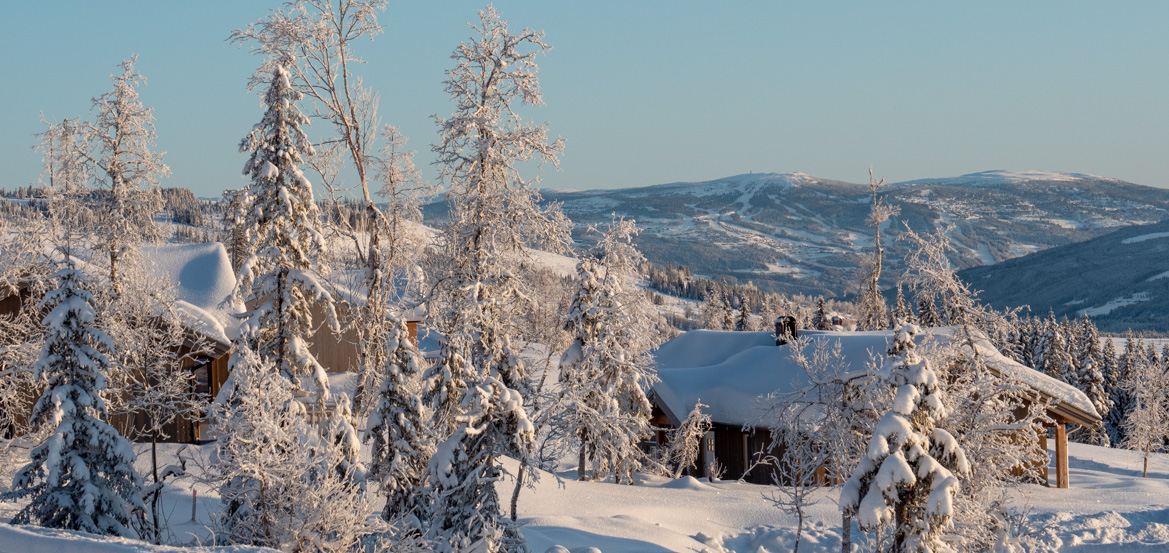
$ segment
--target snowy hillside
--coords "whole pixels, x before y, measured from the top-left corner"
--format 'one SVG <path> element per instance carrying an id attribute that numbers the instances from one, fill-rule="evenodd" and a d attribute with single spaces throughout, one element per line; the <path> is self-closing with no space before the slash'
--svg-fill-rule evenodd
<path id="1" fill-rule="evenodd" d="M 1053 248 L 991 266 L 970 268 L 958 274 L 975 289 L 982 290 L 980 297 L 984 302 L 999 308 L 1030 305 L 1032 313 L 1045 317 L 1050 308 L 1058 317 L 1088 314 L 1103 331 L 1122 332 L 1128 329 L 1169 331 L 1169 260 L 1169 221 L 1155 224 L 1127 227 L 1088 241 Z"/>
<path id="2" fill-rule="evenodd" d="M 574 192 L 543 191 L 547 201 L 563 202 L 563 209 L 581 231 L 585 225 L 608 221 L 612 214 L 636 219 L 643 230 L 637 241 L 648 259 L 660 264 L 677 263 L 689 265 L 695 274 L 756 282 L 762 289 L 840 296 L 853 293 L 852 281 L 861 256 L 871 248 L 871 229 L 864 223 L 869 212 L 867 186 L 827 180 L 800 173 L 786 174 L 758 173 L 694 183 L 675 183 L 639 188 Z M 1053 247 L 1086 240 L 1123 226 L 1161 221 L 1169 212 L 1169 191 L 1091 175 L 1029 171 L 991 171 L 951 178 L 917 180 L 885 186 L 886 203 L 900 207 L 902 213 L 886 227 L 888 269 L 885 274 L 890 284 L 899 276 L 907 245 L 896 240 L 904 222 L 919 231 L 947 224 L 956 226 L 951 236 L 958 251 L 955 261 L 960 268 L 987 265 Z M 433 204 L 425 212 L 429 221 L 442 217 L 444 205 Z"/>

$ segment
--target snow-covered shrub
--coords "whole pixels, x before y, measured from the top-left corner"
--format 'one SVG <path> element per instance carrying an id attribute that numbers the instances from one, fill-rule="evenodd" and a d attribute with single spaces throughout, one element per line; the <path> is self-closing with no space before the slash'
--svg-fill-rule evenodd
<path id="1" fill-rule="evenodd" d="M 665 454 L 667 464 L 675 466 L 673 477 L 678 479 L 684 470 L 695 465 L 701 454 L 701 446 L 703 438 L 712 425 L 709 415 L 702 412 L 702 408 L 710 406 L 702 404 L 699 399 L 692 410 L 678 428 L 670 432 L 669 441 L 669 446 Z"/>
<path id="2" fill-rule="evenodd" d="M 954 535 L 960 538 L 965 550 L 978 551 L 991 549 L 1003 527 L 1009 501 L 1008 490 L 1019 483 L 1042 481 L 1048 461 L 1047 450 L 1039 448 L 1035 436 L 1046 431 L 1048 402 L 1036 396 L 1030 387 L 992 372 L 985 362 L 991 346 L 981 333 L 969 327 L 952 327 L 953 340 L 934 355 L 939 361 L 939 378 L 946 391 L 947 417 L 940 424 L 956 437 L 969 463 L 969 471 L 955 500 Z"/>
<path id="3" fill-rule="evenodd" d="M 0 316 L 0 340 L 5 346 L 0 348 L 0 482 L 10 483 L 11 473 L 26 454 L 22 446 L 32 430 L 29 424 L 30 405 L 40 395 L 36 383 L 34 366 L 40 354 L 46 332 L 38 306 L 44 295 L 54 285 L 50 277 L 54 271 L 43 246 L 44 236 L 50 232 L 49 224 L 38 214 L 34 220 L 15 222 L 0 218 L 0 235 L 8 238 L 0 241 L 0 258 L 9 262 L 0 264 L 0 299 L 15 307 L 17 311 Z"/>
<path id="4" fill-rule="evenodd" d="M 307 423 L 303 405 L 294 399 L 286 380 L 277 373 L 274 366 L 241 344 L 232 359 L 229 391 L 225 400 L 213 408 L 212 419 L 220 435 L 213 472 L 223 507 L 220 517 L 215 524 L 217 542 L 266 546 L 289 551 L 350 551 L 366 536 L 382 533 L 387 529 L 381 519 L 368 517 L 373 508 L 372 496 L 365 493 L 350 474 L 339 473 L 337 468 L 346 465 L 345 444 L 335 444 L 322 440 L 318 431 Z"/>

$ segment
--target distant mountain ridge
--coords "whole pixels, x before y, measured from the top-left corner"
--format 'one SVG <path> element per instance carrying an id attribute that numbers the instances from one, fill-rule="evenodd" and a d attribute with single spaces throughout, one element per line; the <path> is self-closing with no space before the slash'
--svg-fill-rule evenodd
<path id="1" fill-rule="evenodd" d="M 765 290 L 843 297 L 855 292 L 856 268 L 872 248 L 872 230 L 866 223 L 870 200 L 867 185 L 824 179 L 801 173 L 752 173 L 701 182 L 664 184 L 637 188 L 572 192 L 544 190 L 545 200 L 559 202 L 580 232 L 586 225 L 606 222 L 614 215 L 635 219 L 643 230 L 637 242 L 651 262 L 686 264 L 697 274 L 741 282 L 752 281 Z M 883 186 L 880 193 L 888 204 L 899 206 L 901 213 L 884 230 L 887 260 L 884 283 L 890 287 L 900 275 L 907 245 L 897 239 L 906 224 L 921 233 L 946 224 L 954 227 L 950 235 L 958 252 L 952 258 L 959 268 L 989 265 L 1053 247 L 1090 239 L 1120 227 L 1159 221 L 1169 216 L 1169 191 L 1091 175 L 1029 171 L 989 171 L 951 178 L 921 179 Z"/>
<path id="2" fill-rule="evenodd" d="M 1029 306 L 1033 315 L 1046 316 L 1051 309 L 1058 318 L 1089 315 L 1104 332 L 1122 332 L 1129 329 L 1169 332 L 1169 220 L 1153 224 L 1126 227 L 1087 241 L 1056 247 L 991 266 L 970 268 L 959 273 L 960 278 L 979 291 L 981 301 L 999 308 Z"/>

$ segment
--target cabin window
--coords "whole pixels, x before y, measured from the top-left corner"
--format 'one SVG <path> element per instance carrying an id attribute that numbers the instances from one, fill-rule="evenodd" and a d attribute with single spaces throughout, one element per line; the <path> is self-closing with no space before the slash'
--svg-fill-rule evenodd
<path id="1" fill-rule="evenodd" d="M 210 395 L 211 391 L 211 383 L 210 379 L 211 371 L 211 360 L 199 360 L 196 365 L 191 368 L 194 376 L 194 392 L 201 395 Z"/>

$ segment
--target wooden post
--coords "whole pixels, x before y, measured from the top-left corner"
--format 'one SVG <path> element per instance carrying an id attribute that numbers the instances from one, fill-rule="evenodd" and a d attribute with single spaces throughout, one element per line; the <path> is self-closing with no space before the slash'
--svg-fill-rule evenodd
<path id="1" fill-rule="evenodd" d="M 1065 423 L 1061 420 L 1055 425 L 1055 439 L 1057 484 L 1057 488 L 1069 488 L 1069 482 L 1067 444 L 1067 437 Z"/>
<path id="2" fill-rule="evenodd" d="M 1047 453 L 1047 435 L 1046 426 L 1038 430 L 1038 446 L 1043 455 L 1044 461 L 1041 470 L 1043 482 L 1044 485 L 1050 487 L 1049 472 L 1049 464 L 1046 457 Z"/>

